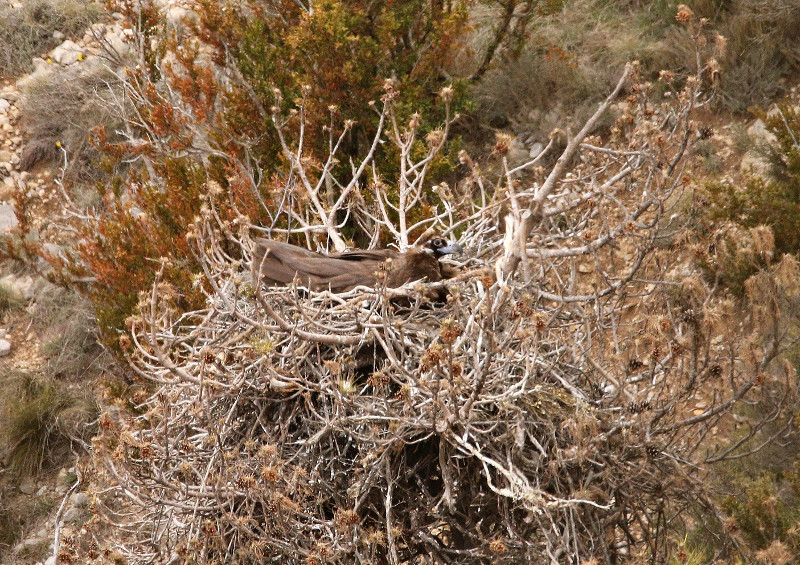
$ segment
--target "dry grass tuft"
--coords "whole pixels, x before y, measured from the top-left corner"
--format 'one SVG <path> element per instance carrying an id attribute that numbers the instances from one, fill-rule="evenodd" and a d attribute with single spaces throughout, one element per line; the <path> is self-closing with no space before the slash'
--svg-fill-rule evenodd
<path id="1" fill-rule="evenodd" d="M 112 130 L 118 108 L 109 101 L 114 97 L 108 96 L 118 81 L 117 77 L 97 62 L 55 71 L 34 82 L 27 87 L 20 120 L 28 135 L 28 140 L 23 150 L 19 166 L 21 170 L 30 170 L 42 161 L 57 167 L 65 167 L 64 180 L 71 184 L 78 183 L 87 184 L 107 178 L 101 168 L 98 151 L 90 142 L 90 133 L 96 126 L 103 125 Z"/>
<path id="2" fill-rule="evenodd" d="M 40 57 L 63 41 L 53 37 L 53 32 L 60 32 L 69 37 L 81 33 L 100 16 L 100 8 L 96 3 L 83 0 L 35 0 L 23 2 L 21 8 L 9 7 L 5 1 L 0 8 L 0 66 L 0 78 L 10 79 L 19 76 L 32 70 L 32 58 Z"/>
<path id="3" fill-rule="evenodd" d="M 15 475 L 22 476 L 36 474 L 44 467 L 60 460 L 72 448 L 79 449 L 91 435 L 90 422 L 95 418 L 96 408 L 87 395 L 74 393 L 64 386 L 52 380 L 27 372 L 17 371 L 5 375 L 0 384 L 3 399 L 0 403 L 0 428 L 4 433 L 2 451 L 5 462 Z"/>

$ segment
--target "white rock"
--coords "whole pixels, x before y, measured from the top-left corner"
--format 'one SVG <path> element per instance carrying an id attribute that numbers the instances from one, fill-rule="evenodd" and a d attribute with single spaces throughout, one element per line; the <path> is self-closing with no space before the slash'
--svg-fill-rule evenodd
<path id="1" fill-rule="evenodd" d="M 36 289 L 41 286 L 40 281 L 35 279 L 29 275 L 25 275 L 16 279 L 13 284 L 16 290 L 27 300 L 31 299 L 35 293 Z"/>
<path id="2" fill-rule="evenodd" d="M 51 58 L 58 63 L 65 66 L 77 62 L 83 51 L 82 47 L 70 40 L 65 40 L 62 44 L 55 48 L 50 54 Z"/>
<path id="3" fill-rule="evenodd" d="M 8 100 L 4 98 L 0 98 L 0 112 L 4 112 L 8 110 L 9 109 L 11 105 L 9 101 Z"/>
<path id="4" fill-rule="evenodd" d="M 45 560 L 44 565 L 55 565 L 55 557 L 51 555 Z"/>
<path id="5" fill-rule="evenodd" d="M 29 538 L 22 542 L 22 545 L 26 547 L 32 547 L 35 545 L 41 545 L 39 544 L 47 543 L 47 538 L 41 538 L 38 537 L 34 538 Z"/>
<path id="6" fill-rule="evenodd" d="M 64 33 L 60 31 L 57 30 L 53 32 L 52 37 L 57 40 L 63 40 L 65 37 Z"/>
<path id="7" fill-rule="evenodd" d="M 0 339 L 0 357 L 6 356 L 10 354 L 11 348 L 11 343 L 4 339 Z M 20 487 L 20 491 L 26 494 L 33 494 L 35 486 L 30 488 L 30 493 L 23 489 L 22 484 Z M 26 489 L 28 488 L 26 485 Z"/>
<path id="8" fill-rule="evenodd" d="M 0 233 L 8 232 L 19 224 L 14 211 L 14 206 L 7 204 L 0 205 Z M 13 185 L 13 178 L 12 180 L 12 187 Z"/>
<path id="9" fill-rule="evenodd" d="M 80 515 L 80 511 L 76 508 L 70 508 L 64 512 L 63 517 L 63 521 L 66 523 L 74 522 L 78 519 Z"/>
<path id="10" fill-rule="evenodd" d="M 122 30 L 120 29 L 118 33 L 116 30 L 111 30 L 106 33 L 104 37 L 107 50 L 109 49 L 118 54 L 125 54 L 130 50 L 130 46 L 122 39 Z"/>
<path id="11" fill-rule="evenodd" d="M 188 11 L 183 8 L 178 6 L 174 6 L 167 11 L 166 20 L 169 25 L 176 26 L 182 22 L 186 18 Z"/>
<path id="12" fill-rule="evenodd" d="M 47 486 L 43 486 L 41 487 L 40 487 L 36 494 L 38 496 L 42 496 L 46 494 L 48 490 L 48 488 Z"/>
<path id="13" fill-rule="evenodd" d="M 71 504 L 72 504 L 76 507 L 81 508 L 87 506 L 89 502 L 89 497 L 84 493 L 77 492 L 71 495 L 70 500 Z"/>
<path id="14" fill-rule="evenodd" d="M 12 156 L 13 158 L 13 153 L 10 151 L 4 150 L 0 150 L 0 163 L 10 163 Z"/>
<path id="15" fill-rule="evenodd" d="M 748 151 L 742 158 L 740 165 L 740 171 L 745 174 L 751 174 L 759 176 L 766 176 L 770 168 L 763 158 Z"/>
<path id="16" fill-rule="evenodd" d="M 757 119 L 747 130 L 747 133 L 752 140 L 757 143 L 760 142 L 775 143 L 777 139 L 774 134 L 767 130 L 766 124 L 761 119 Z"/>
<path id="17" fill-rule="evenodd" d="M 71 486 L 74 482 L 74 477 L 71 476 L 71 472 L 66 468 L 62 468 L 57 475 L 56 481 L 59 486 Z"/>
<path id="18" fill-rule="evenodd" d="M 25 477 L 21 482 L 19 486 L 19 491 L 25 494 L 33 494 L 36 490 L 36 486 L 34 481 L 29 477 Z M 1 342 L 6 340 L 0 340 Z"/>
<path id="19" fill-rule="evenodd" d="M 529 151 L 521 140 L 517 138 L 511 140 L 509 146 L 507 156 L 509 167 L 513 168 L 525 163 L 529 160 Z"/>

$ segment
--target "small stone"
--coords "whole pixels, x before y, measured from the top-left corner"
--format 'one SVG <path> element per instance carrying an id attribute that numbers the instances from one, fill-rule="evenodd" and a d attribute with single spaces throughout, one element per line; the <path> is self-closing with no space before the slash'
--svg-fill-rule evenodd
<path id="1" fill-rule="evenodd" d="M 75 63 L 79 60 L 83 50 L 78 44 L 70 40 L 65 40 L 62 44 L 55 48 L 50 54 L 51 58 L 58 63 L 65 66 Z"/>
<path id="2" fill-rule="evenodd" d="M 0 163 L 8 163 L 11 161 L 13 154 L 11 151 L 4 150 L 0 150 Z"/>
<path id="3" fill-rule="evenodd" d="M 25 477 L 21 482 L 18 488 L 21 493 L 32 495 L 36 490 L 36 486 L 34 481 L 29 477 Z M 1 342 L 6 340 L 0 340 Z"/>
<path id="4" fill-rule="evenodd" d="M 64 33 L 60 31 L 57 30 L 53 32 L 52 37 L 57 40 L 63 40 L 65 37 Z"/>
<path id="5" fill-rule="evenodd" d="M 22 544 L 23 548 L 28 548 L 40 545 L 45 543 L 48 541 L 47 538 L 43 538 L 38 536 L 34 537 L 24 540 Z"/>
<path id="6" fill-rule="evenodd" d="M 777 139 L 775 135 L 767 129 L 765 122 L 758 118 L 754 123 L 747 128 L 747 135 L 755 142 L 775 143 Z"/>
<path id="7" fill-rule="evenodd" d="M 6 329 L 0 329 L 0 339 L 6 337 L 7 331 Z"/>
<path id="8" fill-rule="evenodd" d="M 76 507 L 80 508 L 88 506 L 89 501 L 89 497 L 84 493 L 73 493 L 70 498 L 70 502 Z"/>
<path id="9" fill-rule="evenodd" d="M 9 109 L 11 104 L 8 100 L 4 98 L 0 98 L 0 112 L 4 112 Z"/>
<path id="10" fill-rule="evenodd" d="M 11 343 L 5 339 L 0 339 L 0 357 L 6 356 L 10 354 L 11 348 Z M 33 494 L 35 487 L 30 487 L 30 492 L 27 492 L 27 490 L 23 490 L 22 484 L 20 487 L 20 491 L 26 494 Z M 28 489 L 27 485 L 25 489 Z"/>
<path id="11" fill-rule="evenodd" d="M 76 521 L 80 515 L 80 511 L 76 508 L 70 508 L 65 511 L 62 517 L 64 522 L 68 523 Z"/>
<path id="12" fill-rule="evenodd" d="M 48 488 L 47 486 L 43 486 L 41 487 L 40 487 L 36 494 L 36 495 L 40 497 L 46 494 L 48 490 Z"/>
<path id="13" fill-rule="evenodd" d="M 14 212 L 14 207 L 9 204 L 0 205 L 0 233 L 5 233 L 15 228 L 19 222 L 17 216 Z"/>
<path id="14" fill-rule="evenodd" d="M 176 6 L 169 9 L 166 16 L 166 21 L 168 25 L 177 26 L 186 18 L 188 11 L 178 6 Z"/>
<path id="15" fill-rule="evenodd" d="M 37 282 L 34 278 L 29 275 L 25 275 L 16 279 L 14 285 L 18 293 L 22 295 L 24 299 L 28 300 L 32 298 L 35 293 Z"/>

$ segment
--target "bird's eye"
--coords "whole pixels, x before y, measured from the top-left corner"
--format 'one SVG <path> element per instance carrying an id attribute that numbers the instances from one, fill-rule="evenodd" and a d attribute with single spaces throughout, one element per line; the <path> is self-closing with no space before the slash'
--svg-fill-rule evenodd
<path id="1" fill-rule="evenodd" d="M 440 248 L 445 246 L 446 244 L 444 240 L 440 238 L 436 238 L 431 241 L 431 246 L 434 248 Z"/>

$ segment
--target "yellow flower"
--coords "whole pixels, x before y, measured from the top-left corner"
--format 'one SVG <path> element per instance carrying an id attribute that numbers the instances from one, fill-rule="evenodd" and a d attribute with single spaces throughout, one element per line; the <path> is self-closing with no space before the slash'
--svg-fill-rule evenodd
<path id="1" fill-rule="evenodd" d="M 58 142 L 56 142 L 56 146 L 60 148 L 62 146 L 60 141 Z"/>
<path id="2" fill-rule="evenodd" d="M 48 62 L 46 63 L 52 63 L 52 59 L 48 57 L 46 61 Z"/>
<path id="3" fill-rule="evenodd" d="M 79 54 L 78 55 L 78 61 L 82 61 L 84 59 L 84 55 L 81 53 Z"/>

